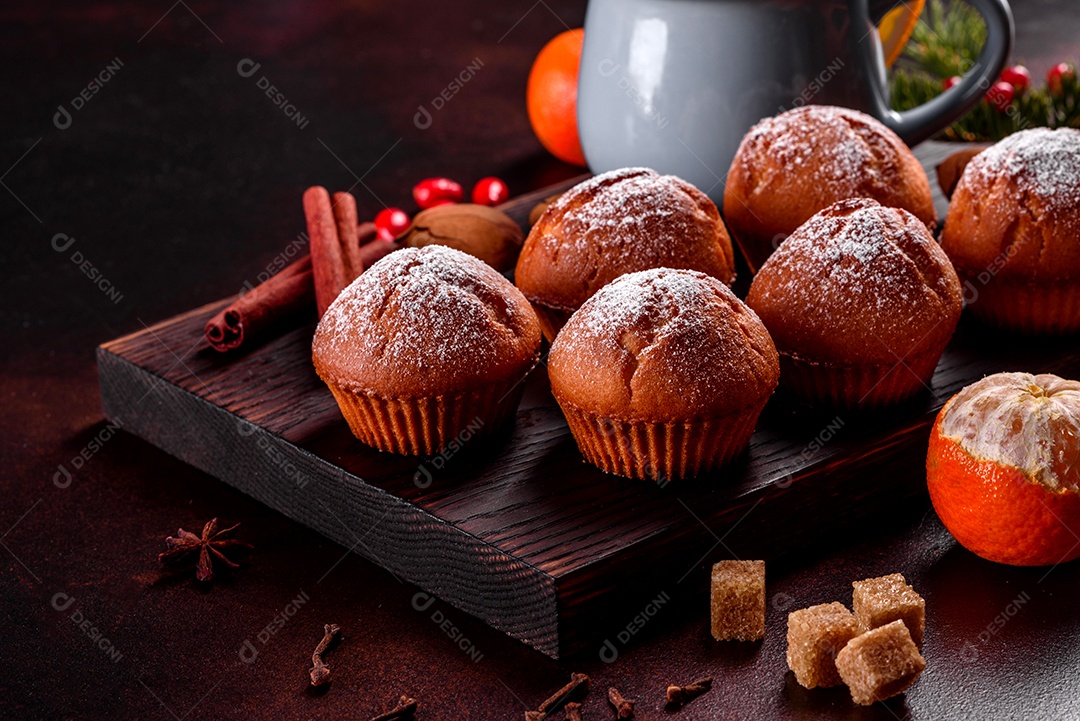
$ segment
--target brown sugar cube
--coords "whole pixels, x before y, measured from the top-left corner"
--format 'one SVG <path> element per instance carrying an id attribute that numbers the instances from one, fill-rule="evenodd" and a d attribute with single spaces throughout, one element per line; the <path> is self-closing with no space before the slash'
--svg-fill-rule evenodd
<path id="1" fill-rule="evenodd" d="M 787 648 L 787 662 L 800 684 L 807 688 L 838 686 L 842 683 L 835 664 L 835 659 L 840 650 L 858 634 L 858 624 L 853 614 L 842 603 L 832 602 L 790 612 L 788 617 Z"/>
<path id="2" fill-rule="evenodd" d="M 912 684 L 925 668 L 926 663 L 913 641 L 905 623 L 899 619 L 864 633 L 852 640 L 841 650 L 836 659 L 836 667 L 843 681 L 849 688 L 854 702 L 861 705 L 868 705 L 901 693 Z"/>
<path id="3" fill-rule="evenodd" d="M 713 637 L 717 640 L 735 640 L 747 641 L 763 639 L 765 622 L 765 561 L 749 561 L 727 560 L 716 563 L 712 569 L 711 594 L 711 628 Z"/>
<path id="4" fill-rule="evenodd" d="M 899 619 L 904 621 L 916 646 L 921 648 L 923 643 L 925 616 L 925 601 L 906 581 L 902 574 L 897 573 L 885 576 L 853 582 L 853 612 L 859 624 L 860 632 L 865 632 Z"/>

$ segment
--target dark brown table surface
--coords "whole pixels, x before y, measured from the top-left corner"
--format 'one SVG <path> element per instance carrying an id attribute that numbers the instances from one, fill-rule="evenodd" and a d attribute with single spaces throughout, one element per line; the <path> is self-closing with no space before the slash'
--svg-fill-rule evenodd
<path id="1" fill-rule="evenodd" d="M 712 674 L 717 687 L 673 718 L 1075 718 L 1080 700 L 1080 570 L 1075 563 L 1048 569 L 1016 569 L 986 563 L 956 545 L 924 499 L 862 528 L 837 529 L 826 542 L 794 551 L 769 567 L 769 621 L 764 643 L 719 645 L 709 638 L 705 598 L 664 603 L 606 664 L 598 649 L 557 664 L 440 602 L 418 612 L 414 587 L 122 431 L 112 431 L 102 421 L 93 355 L 96 344 L 230 293 L 258 274 L 303 228 L 299 194 L 311 183 L 355 190 L 363 215 L 407 200 L 413 182 L 441 173 L 468 182 L 496 173 L 520 193 L 579 172 L 546 156 L 529 131 L 522 94 L 529 63 L 547 38 L 582 21 L 583 1 L 416 3 L 329 0 L 222 4 L 165 0 L 151 3 L 6 3 L 0 11 L 3 60 L 0 218 L 3 224 L 0 330 L 3 335 L 0 536 L 0 714 L 7 718 L 369 718 L 406 692 L 422 701 L 422 719 L 518 719 L 575 671 L 588 672 L 601 692 L 610 684 L 639 699 L 639 718 L 666 718 L 660 702 L 664 684 Z M 850 580 L 900 570 L 928 600 L 927 671 L 905 697 L 864 710 L 851 706 L 844 689 L 804 692 L 785 671 L 784 628 L 788 608 L 850 597 Z M 154 558 L 178 526 L 194 530 L 212 516 L 241 523 L 240 534 L 258 547 L 245 568 L 208 590 L 162 575 Z M 1018 51 L 1038 76 L 1053 62 L 1077 56 L 1080 20 L 1067 2 L 1017 1 Z M 306 691 L 309 655 L 327 621 L 343 625 L 347 640 L 329 656 L 336 682 L 323 697 Z M 258 87 L 265 76 L 305 120 L 299 127 Z M 440 110 L 431 102 L 470 64 L 479 69 Z M 108 80 L 83 103 L 71 101 L 109 65 Z M 612 717 L 594 692 L 585 718 Z M 413 123 L 421 104 L 433 110 L 429 129 Z M 61 103 L 72 116 L 63 130 L 53 120 Z M 236 69 L 247 58 L 261 65 L 249 78 Z M 259 652 L 249 664 L 240 659 L 248 643 Z"/>

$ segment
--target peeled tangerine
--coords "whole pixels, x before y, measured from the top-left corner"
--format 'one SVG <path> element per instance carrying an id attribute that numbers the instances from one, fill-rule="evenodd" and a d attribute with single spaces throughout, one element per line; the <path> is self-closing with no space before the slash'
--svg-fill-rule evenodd
<path id="1" fill-rule="evenodd" d="M 982 557 L 995 562 L 1029 566 L 1057 564 L 1080 557 L 1080 383 L 1049 374 L 1001 373 L 986 377 L 958 392 L 941 410 L 932 430 L 927 461 L 928 488 L 934 507 L 946 527 L 963 546 Z"/>

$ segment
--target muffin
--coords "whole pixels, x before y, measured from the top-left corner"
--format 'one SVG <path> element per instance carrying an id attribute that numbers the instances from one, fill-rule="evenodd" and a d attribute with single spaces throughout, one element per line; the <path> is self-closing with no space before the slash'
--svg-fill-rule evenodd
<path id="1" fill-rule="evenodd" d="M 541 337 L 538 321 L 525 298 L 509 281 L 485 263 L 465 253 L 443 246 L 399 250 L 385 257 L 352 282 L 327 309 L 316 330 L 313 343 L 313 363 L 318 374 L 332 392 L 353 434 L 366 444 L 384 451 L 403 454 L 431 454 L 465 438 L 493 431 L 512 418 L 523 389 L 523 379 L 538 360 Z"/>
<path id="2" fill-rule="evenodd" d="M 1080 328 L 1080 131 L 1071 128 L 1026 130 L 1014 134 L 974 157 L 965 169 L 952 197 L 941 242 L 964 283 L 964 298 L 975 315 L 1005 329 L 1038 334 L 1077 332 Z"/>
<path id="3" fill-rule="evenodd" d="M 515 282 L 537 312 L 545 336 L 551 341 L 572 313 L 601 288 L 623 274 L 658 267 L 685 268 L 704 272 L 729 285 L 735 278 L 733 246 L 716 207 L 706 195 L 684 180 L 643 168 L 627 168 L 598 175 L 570 189 L 547 207 L 528 235 L 516 265 Z"/>
<path id="4" fill-rule="evenodd" d="M 552 391 L 586 460 L 607 472 L 639 479 L 667 480 L 697 475 L 731 460 L 746 447 L 760 413 L 776 387 L 779 371 L 777 352 L 762 322 L 720 280 L 696 271 L 659 268 L 624 275 L 596 293 L 569 319 L 550 348 L 548 368 Z"/>
<path id="5" fill-rule="evenodd" d="M 928 383 L 959 318 L 962 304 L 959 280 L 949 261 L 919 218 L 904 210 L 885 207 L 870 198 L 840 201 L 812 217 L 781 244 L 753 279 L 746 301 L 770 331 L 780 353 L 781 385 L 812 404 L 848 407 L 872 407 L 892 403 L 913 395 Z"/>
<path id="6" fill-rule="evenodd" d="M 743 139 L 728 174 L 723 205 L 725 222 L 752 269 L 756 271 L 783 240 L 816 213 L 838 201 L 862 197 L 873 198 L 885 206 L 902 208 L 912 213 L 931 229 L 938 224 L 927 175 L 910 150 L 894 132 L 871 116 L 852 110 L 828 106 L 804 106 L 758 122 Z"/>

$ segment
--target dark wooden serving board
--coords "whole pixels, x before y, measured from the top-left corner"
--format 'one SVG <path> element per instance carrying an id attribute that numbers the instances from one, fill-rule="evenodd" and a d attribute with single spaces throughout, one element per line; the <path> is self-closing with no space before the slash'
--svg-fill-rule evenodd
<path id="1" fill-rule="evenodd" d="M 990 331 L 965 318 L 939 366 L 928 391 L 902 407 L 874 415 L 808 411 L 779 394 L 769 403 L 747 452 L 735 465 L 711 476 L 661 486 L 609 476 L 583 463 L 548 387 L 543 365 L 532 375 L 514 427 L 497 439 L 471 442 L 450 457 L 410 458 L 379 453 L 353 439 L 331 396 L 312 370 L 309 351 L 314 320 L 246 351 L 222 356 L 202 342 L 203 324 L 229 300 L 209 304 L 101 346 L 97 351 L 101 392 L 106 417 L 170 453 L 219 478 L 454 605 L 553 657 L 599 642 L 611 627 L 624 627 L 648 600 L 703 582 L 709 562 L 734 555 L 772 558 L 793 544 L 806 545 L 827 530 L 895 508 L 898 503 L 923 492 L 925 445 L 934 413 L 953 392 L 988 373 L 1015 369 L 1080 377 L 1080 345 L 1073 339 L 1030 340 Z M 535 200 L 558 189 L 546 189 L 514 202 L 508 209 L 520 220 Z M 943 153 L 939 146 L 929 146 L 920 153 L 930 167 Z"/>

